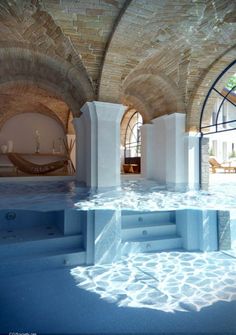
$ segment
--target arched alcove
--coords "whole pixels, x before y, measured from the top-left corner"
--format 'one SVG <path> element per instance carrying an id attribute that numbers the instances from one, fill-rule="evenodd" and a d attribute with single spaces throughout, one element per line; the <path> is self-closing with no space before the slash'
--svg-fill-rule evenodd
<path id="1" fill-rule="evenodd" d="M 32 112 L 23 113 L 19 113 L 6 120 L 6 122 L 2 125 L 0 135 L 0 145 L 6 144 L 9 140 L 13 142 L 13 151 L 20 153 L 34 153 L 36 150 L 36 131 L 38 131 L 40 138 L 40 143 L 39 152 L 44 153 L 65 153 L 65 148 L 63 145 L 63 140 L 66 141 L 66 133 L 64 128 L 61 123 L 56 120 L 56 119 L 44 114 L 32 111 Z"/>
<path id="2" fill-rule="evenodd" d="M 1 77 L 0 84 L 0 98 L 1 102 L 0 119 L 0 125 L 1 127 L 9 120 L 18 115 L 26 115 L 29 113 L 36 113 L 40 115 L 47 116 L 48 120 L 52 119 L 61 126 L 65 134 L 65 142 L 70 147 L 75 140 L 73 126 L 71 123 L 73 117 L 80 115 L 80 109 L 84 102 L 91 98 L 89 91 L 85 89 L 86 83 L 82 90 L 84 77 L 80 75 L 72 68 L 66 62 L 62 63 L 47 56 L 21 49 L 14 50 L 10 48 L 7 50 L 0 50 Z M 23 131 L 19 123 L 17 130 L 19 134 Z M 36 125 L 34 128 L 39 129 Z M 57 145 L 55 139 L 55 147 Z M 28 151 L 32 152 L 32 148 Z"/>

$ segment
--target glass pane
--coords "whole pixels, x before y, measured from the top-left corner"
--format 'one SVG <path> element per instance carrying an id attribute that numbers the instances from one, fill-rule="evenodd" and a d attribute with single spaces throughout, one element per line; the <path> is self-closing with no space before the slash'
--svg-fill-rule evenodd
<path id="1" fill-rule="evenodd" d="M 125 139 L 125 157 L 139 157 L 141 154 L 141 133 L 140 129 L 143 123 L 141 114 L 137 112 L 135 112 L 131 117 L 129 120 L 126 130 Z"/>

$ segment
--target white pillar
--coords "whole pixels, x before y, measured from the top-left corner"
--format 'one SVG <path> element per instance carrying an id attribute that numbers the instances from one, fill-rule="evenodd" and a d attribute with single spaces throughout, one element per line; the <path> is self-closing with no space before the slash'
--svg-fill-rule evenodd
<path id="1" fill-rule="evenodd" d="M 94 187 L 110 187 L 120 185 L 120 122 L 124 112 L 125 108 L 123 105 L 100 102 L 94 102 L 88 102 L 81 108 L 82 115 L 74 120 L 76 130 L 77 158 L 77 180 L 84 182 L 87 186 Z"/>
<path id="2" fill-rule="evenodd" d="M 186 188 L 188 182 L 186 165 L 187 163 L 187 155 L 185 147 L 185 114 L 175 113 L 169 115 L 165 115 L 152 120 L 152 125 L 144 125 L 142 131 L 142 163 L 143 177 L 156 180 L 159 183 L 165 185 L 170 189 L 179 190 Z"/>
<path id="3" fill-rule="evenodd" d="M 84 182 L 86 186 L 87 175 L 86 170 L 87 163 L 86 148 L 86 136 L 85 125 L 85 121 L 84 117 L 79 117 L 81 118 L 74 118 L 73 121 L 74 126 L 76 135 L 76 179 L 81 182 Z"/>
<path id="4" fill-rule="evenodd" d="M 153 179 L 153 173 L 154 165 L 152 164 L 153 152 L 152 144 L 153 140 L 153 125 L 151 124 L 143 124 L 141 128 L 141 140 L 142 138 L 141 145 L 141 176 L 146 179 Z"/>
<path id="5" fill-rule="evenodd" d="M 149 154 L 145 157 L 148 161 L 144 164 L 148 167 L 147 173 L 147 177 L 156 181 L 161 184 L 166 184 L 166 125 L 166 117 L 165 115 L 152 120 L 152 124 L 148 127 L 146 127 L 145 133 L 147 139 L 146 148 L 145 148 Z"/>
<path id="6" fill-rule="evenodd" d="M 187 185 L 186 154 L 184 142 L 185 134 L 185 114 L 177 113 L 172 113 L 174 114 L 167 115 L 165 120 L 166 122 L 166 182 L 168 187 L 176 190 L 180 190 L 185 189 Z"/>
<path id="7" fill-rule="evenodd" d="M 188 188 L 191 190 L 195 189 L 199 189 L 199 163 L 200 165 L 199 158 L 199 148 L 200 134 L 198 133 L 187 133 L 185 136 L 185 149 L 187 153 L 187 159 L 186 164 L 187 168 Z"/>

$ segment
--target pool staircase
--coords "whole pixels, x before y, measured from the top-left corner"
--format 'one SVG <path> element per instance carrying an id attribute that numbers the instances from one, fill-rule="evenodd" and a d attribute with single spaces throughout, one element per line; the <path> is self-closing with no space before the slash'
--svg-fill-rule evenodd
<path id="1" fill-rule="evenodd" d="M 35 271 L 49 268 L 53 268 L 72 265 L 85 264 L 86 254 L 84 244 L 83 232 L 79 224 L 76 231 L 65 231 L 63 223 L 63 211 L 59 212 L 48 212 L 44 213 L 29 211 L 19 211 L 9 211 L 3 214 L 1 210 L 0 243 L 0 269 L 1 273 L 15 274 L 27 271 Z"/>
<path id="2" fill-rule="evenodd" d="M 122 237 L 122 254 L 125 255 L 132 253 L 143 252 L 149 252 L 182 249 L 182 238 L 176 233 L 175 211 L 142 212 L 128 211 L 122 211 L 122 227 L 121 231 Z"/>

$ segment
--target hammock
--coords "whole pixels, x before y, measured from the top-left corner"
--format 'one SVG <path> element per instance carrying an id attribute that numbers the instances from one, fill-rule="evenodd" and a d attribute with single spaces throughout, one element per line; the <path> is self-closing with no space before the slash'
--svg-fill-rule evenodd
<path id="1" fill-rule="evenodd" d="M 7 155 L 9 159 L 20 171 L 31 174 L 45 174 L 49 172 L 51 172 L 64 167 L 68 164 L 68 161 L 64 159 L 64 160 L 57 161 L 45 164 L 36 164 L 29 161 L 23 158 L 20 154 L 14 153 L 8 153 Z"/>

